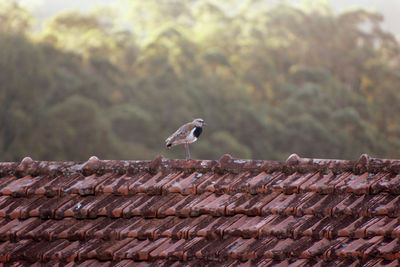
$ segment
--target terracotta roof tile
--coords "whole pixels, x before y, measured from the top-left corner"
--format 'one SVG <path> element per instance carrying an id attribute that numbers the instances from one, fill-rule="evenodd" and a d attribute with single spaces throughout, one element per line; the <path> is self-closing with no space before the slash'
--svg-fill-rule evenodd
<path id="1" fill-rule="evenodd" d="M 381 192 L 387 192 L 393 194 L 400 194 L 400 176 L 399 174 L 395 174 L 388 172 L 385 172 L 376 174 L 379 178 L 377 179 L 371 184 L 370 189 L 371 193 L 376 194 L 380 193 Z"/>
<path id="2" fill-rule="evenodd" d="M 20 163 L 0 163 L 0 261 L 15 266 L 39 266 L 43 264 L 58 266 L 125 266 L 149 264 L 165 266 L 398 266 L 400 257 L 400 222 L 399 218 L 400 192 L 400 161 L 375 159 L 363 154 L 358 161 L 306 159 L 293 155 L 285 162 L 242 160 L 225 155 L 218 161 L 193 161 L 171 160 L 159 157 L 152 161 L 103 161 L 93 157 L 87 162 L 40 162 L 27 158 Z"/>

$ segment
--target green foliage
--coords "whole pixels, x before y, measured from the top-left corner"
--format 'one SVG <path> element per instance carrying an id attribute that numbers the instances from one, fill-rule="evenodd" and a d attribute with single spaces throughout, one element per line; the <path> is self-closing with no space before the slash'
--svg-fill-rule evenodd
<path id="1" fill-rule="evenodd" d="M 32 27 L 33 17 L 30 12 L 23 8 L 13 1 L 9 0 L 0 0 L 0 31 L 3 32 L 16 33 L 23 34 Z"/>
<path id="2" fill-rule="evenodd" d="M 226 153 L 242 158 L 283 159 L 293 152 L 305 157 L 355 159 L 362 153 L 388 158 L 400 156 L 400 121 L 394 114 L 400 114 L 400 95 L 397 88 L 400 83 L 400 46 L 394 37 L 380 28 L 382 17 L 378 14 L 363 10 L 348 11 L 337 15 L 326 5 L 295 7 L 284 4 L 270 7 L 259 1 L 249 1 L 238 6 L 236 1 L 202 1 L 151 0 L 130 2 L 131 21 L 118 21 L 123 16 L 107 9 L 85 14 L 74 12 L 62 13 L 47 21 L 40 32 L 29 33 L 32 21 L 30 13 L 10 1 L 0 1 L 0 142 L 1 160 L 18 160 L 27 155 L 42 160 L 85 160 L 92 155 L 107 159 L 131 158 L 148 159 L 160 154 L 170 157 L 184 157 L 183 146 L 166 151 L 163 140 L 183 123 L 198 117 L 204 118 L 208 124 L 198 142 L 191 146 L 192 157 L 215 159 Z"/>

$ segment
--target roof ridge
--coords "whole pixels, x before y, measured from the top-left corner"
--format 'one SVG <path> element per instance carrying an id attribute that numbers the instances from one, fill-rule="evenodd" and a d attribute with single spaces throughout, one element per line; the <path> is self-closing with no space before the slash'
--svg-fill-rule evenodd
<path id="1" fill-rule="evenodd" d="M 21 177 L 27 175 L 33 176 L 46 174 L 51 175 L 55 175 L 61 173 L 82 173 L 87 176 L 94 173 L 101 174 L 108 172 L 125 173 L 136 173 L 140 171 L 147 171 L 151 173 L 168 170 L 206 171 L 213 171 L 221 173 L 226 172 L 255 171 L 264 171 L 268 172 L 281 171 L 286 173 L 318 171 L 327 171 L 340 172 L 349 171 L 358 174 L 366 172 L 377 173 L 382 172 L 400 173 L 400 160 L 390 159 L 371 158 L 368 154 L 362 154 L 358 160 L 319 159 L 313 158 L 302 158 L 295 154 L 290 155 L 286 161 L 261 160 L 243 159 L 233 158 L 230 154 L 225 154 L 218 160 L 196 160 L 168 159 L 160 155 L 153 160 L 101 160 L 93 155 L 87 162 L 61 161 L 34 161 L 29 157 L 25 157 L 20 163 L 16 162 L 0 162 L 0 175 L 15 175 Z"/>

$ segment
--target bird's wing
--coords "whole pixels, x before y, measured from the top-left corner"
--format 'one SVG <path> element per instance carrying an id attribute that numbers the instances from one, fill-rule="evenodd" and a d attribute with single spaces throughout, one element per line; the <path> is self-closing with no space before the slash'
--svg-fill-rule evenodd
<path id="1" fill-rule="evenodd" d="M 190 122 L 191 123 L 187 123 L 182 126 L 170 136 L 165 140 L 167 144 L 175 141 L 181 139 L 186 138 L 187 136 L 194 127 L 195 129 L 195 125 L 194 124 Z"/>

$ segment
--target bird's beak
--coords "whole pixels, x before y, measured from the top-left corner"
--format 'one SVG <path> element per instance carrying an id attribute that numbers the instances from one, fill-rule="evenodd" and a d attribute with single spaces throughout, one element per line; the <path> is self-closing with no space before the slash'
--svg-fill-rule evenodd
<path id="1" fill-rule="evenodd" d="M 203 125 L 204 126 L 206 126 L 208 124 L 204 122 Z"/>

